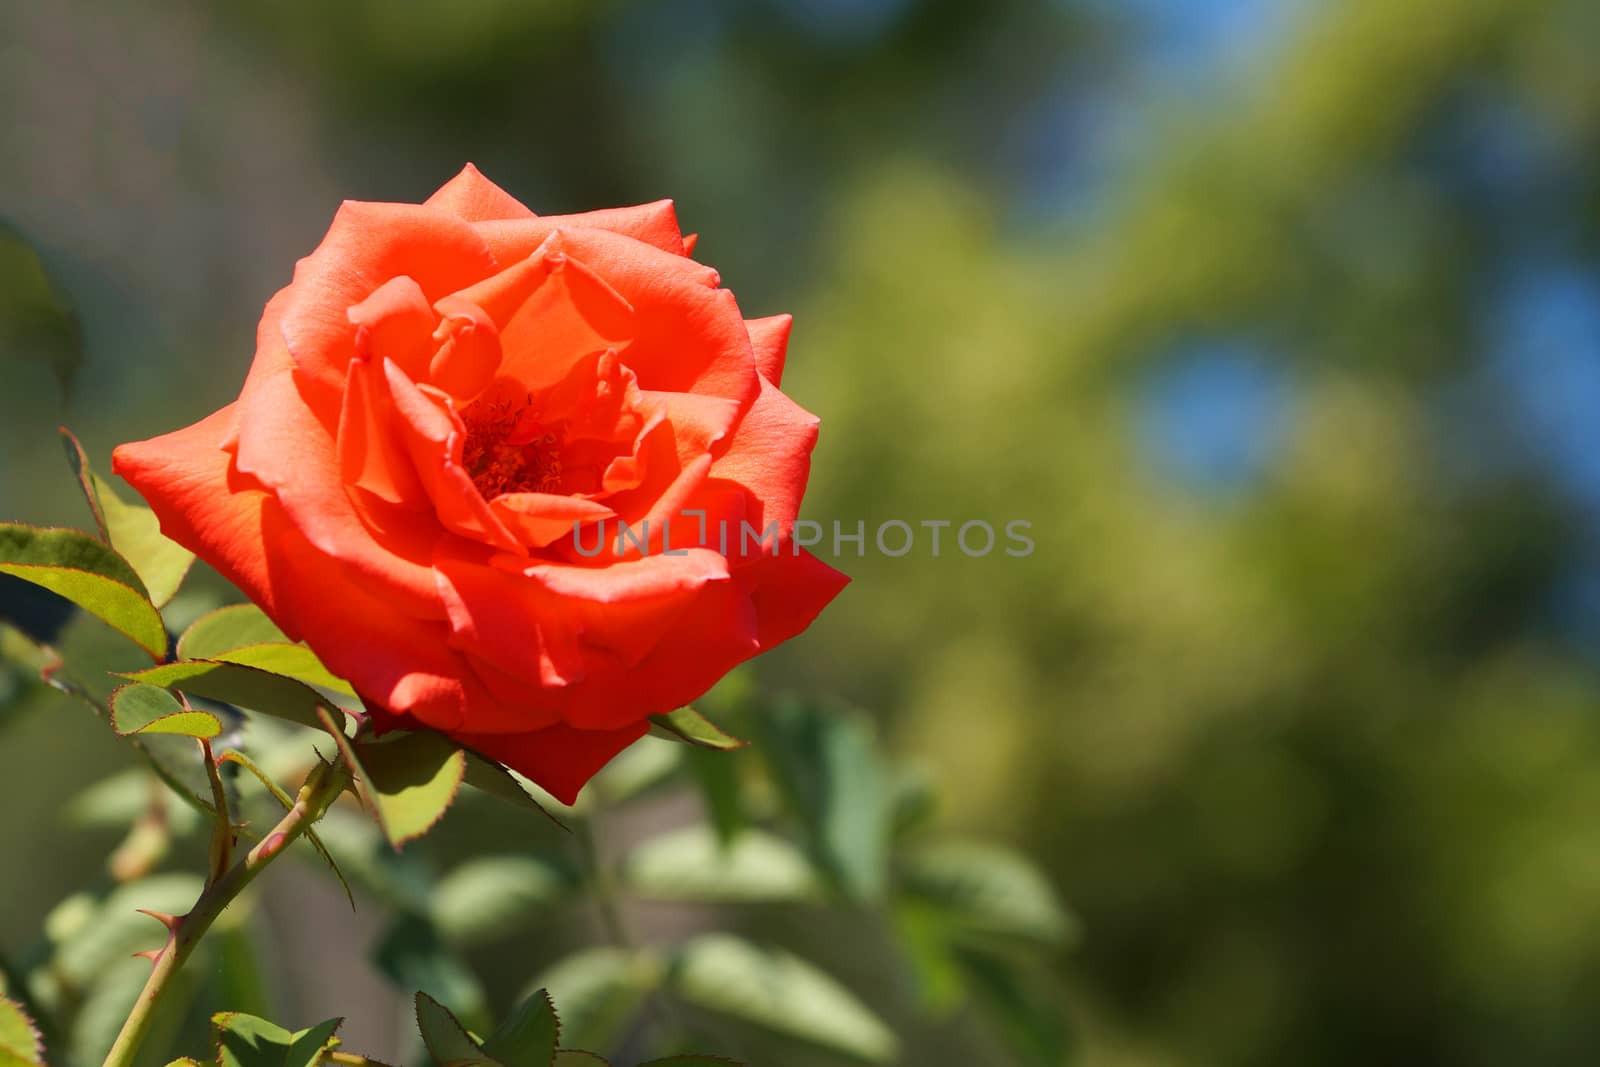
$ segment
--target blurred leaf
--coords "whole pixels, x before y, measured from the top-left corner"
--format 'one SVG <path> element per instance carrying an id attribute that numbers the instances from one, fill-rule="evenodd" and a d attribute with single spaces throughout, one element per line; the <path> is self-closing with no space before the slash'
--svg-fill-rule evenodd
<path id="1" fill-rule="evenodd" d="M 398 988 L 414 990 L 431 998 L 452 1004 L 473 1028 L 485 1028 L 488 1022 L 487 1001 L 481 983 L 455 952 L 441 941 L 431 924 L 417 916 L 408 915 L 400 917 L 390 925 L 374 951 L 373 958 L 379 968 Z"/>
<path id="2" fill-rule="evenodd" d="M 5 997 L 0 997 L 0 1067 L 42 1067 L 45 1063 L 43 1042 L 36 1027 L 21 1005 Z"/>
<path id="3" fill-rule="evenodd" d="M 744 1067 L 738 1061 L 716 1056 L 701 1054 L 680 1054 L 654 1060 L 638 1065 L 638 1067 Z"/>
<path id="4" fill-rule="evenodd" d="M 876 1063 L 889 1062 L 896 1056 L 898 1042 L 892 1032 L 854 995 L 818 968 L 782 950 L 760 948 L 729 934 L 708 934 L 695 938 L 679 949 L 671 975 L 672 986 L 685 1001 Z"/>
<path id="5" fill-rule="evenodd" d="M 208 612 L 193 622 L 177 641 L 177 655 L 183 659 L 213 659 L 216 653 L 253 645 L 289 643 L 288 639 L 268 617 L 254 604 L 245 603 L 225 606 Z"/>
<path id="6" fill-rule="evenodd" d="M 890 792 L 876 753 L 872 729 L 862 717 L 789 698 L 779 701 L 753 721 L 759 723 L 761 750 L 791 814 L 805 831 L 808 845 L 820 867 L 844 893 L 858 900 L 873 900 L 881 894 L 886 876 Z"/>
<path id="7" fill-rule="evenodd" d="M 119 956 L 95 973 L 93 979 L 71 1019 L 69 1040 L 72 1063 L 100 1063 L 109 1051 L 128 1014 L 137 1000 L 150 974 L 152 964 L 147 960 Z M 185 1011 L 197 988 L 194 975 L 180 973 L 164 996 L 161 1015 L 168 1021 Z M 146 928 L 154 925 L 148 917 L 138 916 Z"/>
<path id="8" fill-rule="evenodd" d="M 164 606 L 177 592 L 195 559 L 194 554 L 163 535 L 154 511 L 143 505 L 125 503 L 110 485 L 93 470 L 80 443 L 70 430 L 61 426 L 60 431 L 69 461 L 102 536 L 130 563 L 143 581 L 153 603 L 158 607 Z"/>
<path id="9" fill-rule="evenodd" d="M 684 707 L 663 715 L 650 716 L 651 733 L 658 737 L 687 743 L 700 747 L 725 751 L 746 747 L 750 742 L 733 737 L 709 721 L 692 707 Z"/>
<path id="10" fill-rule="evenodd" d="M 335 1034 L 344 1020 L 339 1018 L 331 1019 L 310 1028 L 292 1033 L 282 1027 L 258 1017 L 238 1012 L 225 1012 L 212 1016 L 218 1046 L 220 1067 L 317 1067 L 325 1062 L 327 1053 L 336 1043 Z"/>
<path id="11" fill-rule="evenodd" d="M 243 922 L 209 932 L 208 938 L 217 959 L 217 1002 L 229 1005 L 232 1009 L 246 1014 L 266 1016 L 272 1012 L 273 1004 L 261 955 L 249 922 Z"/>
<path id="12" fill-rule="evenodd" d="M 953 842 L 922 849 L 906 860 L 901 877 L 901 889 L 907 895 L 936 906 L 961 929 L 976 933 L 1013 936 L 1050 945 L 1066 944 L 1076 928 L 1047 879 L 1026 858 L 1011 849 L 974 842 Z"/>
<path id="13" fill-rule="evenodd" d="M 508 1017 L 482 1045 L 485 1051 L 507 1067 L 547 1067 L 554 1058 L 560 1034 L 560 1023 L 548 992 L 541 989 L 522 1000 Z"/>
<path id="14" fill-rule="evenodd" d="M 548 989 L 561 1019 L 563 1038 L 569 1046 L 585 1048 L 610 1048 L 635 1015 L 641 1004 L 659 985 L 663 972 L 661 961 L 653 954 L 645 951 L 629 951 L 613 947 L 596 947 L 575 953 L 551 965 L 536 981 L 536 987 Z"/>
<path id="15" fill-rule="evenodd" d="M 465 753 L 441 734 L 421 729 L 381 741 L 353 744 L 363 792 L 388 840 L 397 848 L 427 832 L 450 808 L 464 779 Z"/>
<path id="16" fill-rule="evenodd" d="M 719 841 L 725 846 L 732 842 L 744 827 L 747 819 L 739 775 L 739 765 L 732 756 L 724 753 L 694 748 L 686 751 L 688 765 L 698 785 L 709 818 Z"/>
<path id="17" fill-rule="evenodd" d="M 1046 996 L 1043 974 L 1031 973 L 1005 957 L 969 948 L 956 948 L 956 955 L 970 987 L 977 991 L 980 1005 L 1008 1042 L 1030 1067 L 1059 1067 L 1066 1062 L 1071 1046 L 1064 1007 L 1056 997 Z"/>
<path id="18" fill-rule="evenodd" d="M 6 522 L 0 525 L 0 573 L 9 574 L 60 595 L 130 638 L 157 661 L 165 657 L 168 642 L 165 626 L 136 572 L 119 554 L 99 540 L 76 530 L 33 527 Z"/>
<path id="19" fill-rule="evenodd" d="M 919 767 L 897 766 L 894 771 L 890 805 L 891 811 L 892 836 L 897 841 L 907 838 L 931 822 L 938 809 L 938 794 L 928 774 Z"/>
<path id="20" fill-rule="evenodd" d="M 321 722 L 316 713 L 317 707 L 330 705 L 329 700 L 301 682 L 241 665 L 207 660 L 186 660 L 121 675 L 129 680 L 185 692 L 320 729 Z"/>
<path id="21" fill-rule="evenodd" d="M 917 998 L 926 1011 L 940 1017 L 962 1003 L 967 992 L 965 977 L 953 954 L 949 920 L 936 909 L 920 904 L 902 903 L 894 909 L 892 917 L 902 956 L 915 982 Z"/>
<path id="22" fill-rule="evenodd" d="M 817 897 L 820 887 L 813 867 L 799 850 L 780 837 L 754 829 L 746 831 L 725 848 L 708 826 L 695 825 L 651 837 L 634 848 L 621 863 L 621 879 L 628 889 L 647 897 L 682 900 L 760 902 L 810 900 Z"/>
<path id="23" fill-rule="evenodd" d="M 117 688 L 110 697 L 112 727 L 119 736 L 139 734 L 169 734 L 200 738 L 214 738 L 222 733 L 222 724 L 216 716 L 208 712 L 186 708 L 168 690 L 147 685 L 132 683 Z"/>
<path id="24" fill-rule="evenodd" d="M 169 788 L 143 766 L 135 766 L 115 773 L 94 783 L 76 795 L 66 806 L 65 815 L 73 825 L 83 827 L 127 827 L 148 810 L 157 795 L 167 802 L 175 798 Z M 175 804 L 168 802 L 165 806 L 167 820 L 174 836 L 186 835 L 197 825 L 198 819 L 194 808 L 187 804 Z"/>
<path id="25" fill-rule="evenodd" d="M 422 914 L 428 910 L 432 889 L 431 873 L 415 854 L 395 852 L 371 818 L 336 806 L 319 821 L 316 828 L 320 838 L 341 869 L 386 906 L 396 910 Z"/>
<path id="26" fill-rule="evenodd" d="M 171 914 L 184 914 L 193 906 L 203 886 L 202 878 L 188 873 L 165 873 L 115 888 L 101 903 L 94 917 L 87 920 L 59 947 L 53 968 L 77 988 L 87 987 L 111 964 L 142 950 L 158 947 L 166 938 L 166 931 L 155 921 L 134 909 L 144 909 Z"/>
<path id="27" fill-rule="evenodd" d="M 463 862 L 441 879 L 430 895 L 430 912 L 441 936 L 456 944 L 471 945 L 490 940 L 522 927 L 538 915 L 539 911 L 575 891 L 578 881 L 573 872 L 552 858 L 515 854 L 476 857 Z"/>
<path id="28" fill-rule="evenodd" d="M 48 363 L 64 393 L 69 392 L 83 360 L 83 340 L 81 327 L 72 306 L 52 280 L 34 246 L 9 222 L 0 222 L 0 352 L 10 359 L 23 359 Z"/>
<path id="29" fill-rule="evenodd" d="M 500 1067 L 479 1045 L 451 1012 L 442 1004 L 422 991 L 415 994 L 415 1010 L 418 1027 L 424 1043 L 438 1067 L 468 1067 L 479 1064 Z"/>
<path id="30" fill-rule="evenodd" d="M 593 787 L 608 804 L 620 804 L 666 781 L 680 766 L 684 755 L 695 750 L 685 745 L 660 741 L 647 735 L 615 756 L 594 779 Z"/>
<path id="31" fill-rule="evenodd" d="M 556 1053 L 550 1067 L 609 1067 L 608 1061 L 594 1053 L 586 1051 L 569 1049 L 563 1049 Z"/>

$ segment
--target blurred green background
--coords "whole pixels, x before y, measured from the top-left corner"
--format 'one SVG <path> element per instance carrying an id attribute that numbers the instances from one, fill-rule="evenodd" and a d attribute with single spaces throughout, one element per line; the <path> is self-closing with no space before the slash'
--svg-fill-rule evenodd
<path id="1" fill-rule="evenodd" d="M 262 304 L 318 240 L 340 199 L 419 200 L 470 160 L 542 214 L 669 197 L 748 315 L 796 314 L 785 390 L 824 419 L 805 515 L 819 521 L 1032 520 L 1033 556 L 844 558 L 855 583 L 807 634 L 759 665 L 761 685 L 835 694 L 877 712 L 894 751 L 925 763 L 944 791 L 946 823 L 1021 845 L 1048 870 L 1083 921 L 1083 939 L 1058 967 L 1082 1062 L 1096 1067 L 1385 1063 L 1421 1065 L 1590 1064 L 1600 1057 L 1600 69 L 1600 7 L 1587 0 L 697 0 L 676 4 L 494 0 L 0 3 L 0 213 L 40 253 L 53 291 L 14 253 L 0 289 L 0 519 L 84 525 L 53 427 L 69 421 L 102 466 L 115 443 L 185 425 L 236 395 Z M 55 811 L 87 778 L 128 758 L 89 716 L 57 701 L 33 708 L 0 739 L 0 836 L 36 853 L 29 870 L 0 870 L 0 945 L 22 938 L 61 894 L 99 868 L 115 838 L 67 833 Z M 276 914 L 285 947 L 362 944 L 333 895 L 287 877 Z M 934 1031 L 907 1061 L 941 1067 L 974 1061 Z M 324 994 L 353 1016 L 383 991 L 348 984 Z M 871 953 L 846 934 L 819 952 Z"/>

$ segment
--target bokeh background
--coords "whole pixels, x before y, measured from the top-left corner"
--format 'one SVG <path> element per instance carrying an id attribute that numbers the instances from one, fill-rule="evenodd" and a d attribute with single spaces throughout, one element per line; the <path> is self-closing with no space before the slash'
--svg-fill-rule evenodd
<path id="1" fill-rule="evenodd" d="M 241 0 L 235 3 L 0 3 L 0 214 L 41 255 L 52 290 L 14 253 L 0 297 L 0 519 L 84 524 L 53 428 L 67 420 L 102 465 L 113 443 L 186 424 L 236 395 L 262 304 L 318 240 L 340 199 L 420 200 L 469 160 L 543 214 L 669 197 L 748 314 L 796 314 L 785 389 L 824 420 L 805 514 L 819 521 L 1031 520 L 1033 556 L 844 558 L 856 582 L 808 634 L 759 665 L 760 685 L 830 693 L 873 710 L 894 752 L 924 763 L 943 790 L 945 824 L 1020 844 L 1050 872 L 1084 930 L 1057 968 L 1081 1063 L 1095 1065 L 1593 1064 L 1600 1051 L 1600 22 L 1591 0 L 711 0 L 671 4 L 542 0 Z M 116 841 L 66 832 L 57 810 L 86 778 L 127 758 L 90 718 L 60 702 L 33 707 L 0 741 L 0 834 L 34 857 L 0 872 L 0 944 L 22 938 Z M 289 878 L 277 912 L 285 953 L 337 899 Z M 910 1062 L 1005 1064 L 1004 1054 L 930 1038 Z M 305 951 L 360 953 L 360 920 L 331 920 Z"/>

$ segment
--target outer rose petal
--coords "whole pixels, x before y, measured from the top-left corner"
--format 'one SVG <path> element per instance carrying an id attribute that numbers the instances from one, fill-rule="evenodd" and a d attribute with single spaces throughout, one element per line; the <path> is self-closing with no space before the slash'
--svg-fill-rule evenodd
<path id="1" fill-rule="evenodd" d="M 568 806 L 574 803 L 582 787 L 611 759 L 646 733 L 649 725 L 644 720 L 613 730 L 586 730 L 560 724 L 535 732 L 516 734 L 461 734 L 456 740 L 484 755 L 503 763 L 532 780 Z"/>
<path id="2" fill-rule="evenodd" d="M 750 493 L 745 517 L 763 531 L 768 523 L 777 520 L 781 536 L 787 537 L 800 508 L 810 471 L 810 456 L 817 439 L 819 421 L 763 377 L 760 395 L 735 431 L 725 451 L 712 462 L 710 478 L 738 483 Z"/>
<path id="3" fill-rule="evenodd" d="M 461 172 L 428 198 L 424 206 L 435 208 L 472 222 L 501 219 L 534 218 L 534 213 L 519 201 L 486 177 L 473 164 L 467 163 Z"/>
<path id="4" fill-rule="evenodd" d="M 191 426 L 148 440 L 120 445 L 113 451 L 112 468 L 143 496 L 157 516 L 164 534 L 206 560 L 271 615 L 276 615 L 274 591 L 268 577 L 262 542 L 262 510 L 271 503 L 271 497 L 251 478 L 231 473 L 222 443 L 237 431 L 237 405 L 230 404 Z"/>
<path id="5" fill-rule="evenodd" d="M 735 576 L 739 584 L 753 586 L 751 596 L 758 618 L 758 633 L 762 651 L 766 651 L 801 633 L 850 581 L 849 577 L 829 566 L 804 549 L 795 556 L 792 545 L 785 543 L 776 556 L 762 556 L 736 569 Z"/>
<path id="6" fill-rule="evenodd" d="M 220 442 L 231 433 L 236 408 L 232 405 L 187 428 L 148 441 L 122 445 L 113 453 L 113 468 L 144 496 L 158 516 L 164 533 L 208 561 L 252 598 L 290 637 L 306 639 L 332 671 L 348 680 L 374 705 L 447 730 L 460 724 L 468 706 L 487 700 L 460 658 L 446 650 L 444 625 L 408 619 L 351 577 L 349 571 L 313 548 L 294 528 L 274 499 L 249 477 L 234 470 Z M 360 640 L 352 640 L 349 618 L 362 619 Z"/>
<path id="7" fill-rule="evenodd" d="M 304 537 L 325 553 L 348 564 L 369 584 L 389 594 L 390 609 L 416 616 L 442 618 L 429 562 L 440 530 L 430 515 L 400 517 L 385 531 L 381 542 L 363 523 L 343 483 L 335 436 L 309 411 L 290 372 L 282 371 L 256 379 L 238 403 L 239 429 L 235 466 L 273 492 Z"/>
<path id="8" fill-rule="evenodd" d="M 765 318 L 749 320 L 745 323 L 750 337 L 757 368 L 761 375 L 775 386 L 780 385 L 793 320 L 791 315 L 783 314 Z"/>
<path id="9" fill-rule="evenodd" d="M 546 216 L 512 221 L 490 221 L 478 223 L 476 228 L 496 257 L 504 264 L 531 253 L 552 231 L 585 228 L 605 230 L 638 240 L 675 255 L 686 256 L 686 241 L 681 237 L 672 200 L 663 200 L 639 206 L 599 210 L 578 214 Z"/>

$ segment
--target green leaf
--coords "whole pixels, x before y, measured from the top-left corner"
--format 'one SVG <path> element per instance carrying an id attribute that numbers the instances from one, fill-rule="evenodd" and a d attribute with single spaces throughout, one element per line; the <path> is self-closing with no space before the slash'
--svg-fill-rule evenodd
<path id="1" fill-rule="evenodd" d="M 302 683 L 289 678 L 241 665 L 207 660 L 186 660 L 121 675 L 129 680 L 184 692 L 244 708 L 315 728 L 323 728 L 316 709 L 330 704 L 329 700 Z"/>
<path id="2" fill-rule="evenodd" d="M 465 754 L 445 736 L 431 731 L 414 731 L 380 741 L 359 743 L 353 746 L 358 763 L 361 788 L 387 838 L 396 849 L 427 832 L 442 817 L 454 801 L 465 774 Z"/>
<path id="3" fill-rule="evenodd" d="M 351 684 L 336 676 L 323 665 L 312 650 L 302 645 L 288 644 L 262 644 L 221 651 L 211 657 L 217 661 L 233 663 L 291 678 L 309 685 L 329 690 L 354 699 L 358 695 Z"/>
<path id="4" fill-rule="evenodd" d="M 214 659 L 217 653 L 254 645 L 289 643 L 287 638 L 258 606 L 246 603 L 226 606 L 206 613 L 192 623 L 177 641 L 177 655 L 183 659 Z"/>
<path id="5" fill-rule="evenodd" d="M 672 975 L 673 988 L 689 1003 L 767 1027 L 773 1031 L 819 1044 L 873 1063 L 887 1063 L 896 1056 L 898 1040 L 880 1019 L 850 992 L 818 968 L 784 951 L 759 948 L 729 934 L 708 934 L 694 939 L 680 949 Z"/>
<path id="6" fill-rule="evenodd" d="M 859 715 L 815 706 L 794 698 L 780 701 L 752 721 L 759 723 L 761 750 L 790 812 L 806 832 L 807 845 L 821 869 L 839 889 L 856 900 L 873 901 L 885 886 L 892 796 L 887 778 L 878 758 L 870 725 Z"/>
<path id="7" fill-rule="evenodd" d="M 464 782 L 478 790 L 526 809 L 538 812 L 564 831 L 570 829 L 552 814 L 529 790 L 530 784 L 499 763 L 468 749 L 462 749 L 466 758 Z"/>
<path id="8" fill-rule="evenodd" d="M 195 559 L 194 554 L 163 535 L 154 511 L 143 505 L 125 503 L 105 480 L 93 471 L 79 442 L 69 429 L 60 427 L 68 458 L 102 535 L 136 570 L 156 607 L 164 606 L 177 592 Z"/>
<path id="9" fill-rule="evenodd" d="M 308 647 L 291 642 L 259 608 L 252 604 L 239 604 L 217 609 L 196 620 L 178 640 L 177 651 L 179 658 L 233 663 L 292 678 L 301 682 L 352 697 L 357 695 L 351 685 L 328 670 Z"/>
<path id="10" fill-rule="evenodd" d="M 136 572 L 126 560 L 104 543 L 77 530 L 32 527 L 13 523 L 0 523 L 0 573 L 10 574 L 58 594 L 130 638 L 155 660 L 164 659 L 168 645 L 166 627 Z"/>
<path id="11" fill-rule="evenodd" d="M 558 1050 L 553 1060 L 551 1067 L 609 1067 L 608 1061 L 594 1053 L 586 1051 L 569 1049 Z"/>
<path id="12" fill-rule="evenodd" d="M 226 1012 L 213 1015 L 212 1022 L 218 1045 L 220 1067 L 317 1067 L 326 1061 L 326 1053 L 337 1043 L 334 1036 L 343 1020 L 338 1018 L 328 1020 L 313 1027 L 293 1033 L 264 1019 L 238 1012 Z"/>
<path id="13" fill-rule="evenodd" d="M 1047 975 L 999 955 L 970 948 L 957 948 L 956 956 L 970 987 L 977 991 L 980 1006 L 1028 1067 L 1057 1067 L 1067 1061 L 1071 1048 L 1071 1034 L 1066 1025 L 1066 1009 L 1059 996 L 1051 994 Z"/>
<path id="14" fill-rule="evenodd" d="M 725 846 L 732 843 L 748 822 L 739 775 L 739 763 L 722 753 L 696 748 L 686 748 L 685 752 L 689 768 L 698 785 L 706 811 L 719 841 Z"/>
<path id="15" fill-rule="evenodd" d="M 511 1014 L 483 1044 L 483 1049 L 506 1067 L 549 1067 L 556 1053 L 560 1031 L 560 1023 L 548 992 L 542 988 L 522 1000 Z"/>
<path id="16" fill-rule="evenodd" d="M 431 925 L 421 917 L 406 915 L 392 923 L 374 951 L 373 959 L 380 970 L 400 988 L 414 990 L 435 999 L 452 1004 L 470 1026 L 486 1028 L 489 1022 L 488 1006 L 484 990 L 475 975 L 451 949 L 441 941 Z"/>
<path id="17" fill-rule="evenodd" d="M 0 1067 L 42 1067 L 45 1063 L 43 1042 L 33 1022 L 21 1006 L 8 998 L 0 997 Z"/>
<path id="18" fill-rule="evenodd" d="M 958 930 L 971 933 L 1011 936 L 1056 947 L 1069 941 L 1077 928 L 1047 879 L 1021 855 L 1009 849 L 977 842 L 953 842 L 925 848 L 912 856 L 905 864 L 900 881 L 903 894 L 937 907 Z"/>
<path id="19" fill-rule="evenodd" d="M 572 1047 L 610 1048 L 646 998 L 658 988 L 664 973 L 663 963 L 654 953 L 598 946 L 575 953 L 555 963 L 537 978 L 535 985 L 549 990 L 562 1021 L 563 1038 Z"/>
<path id="20" fill-rule="evenodd" d="M 186 708 L 168 690 L 152 686 L 131 683 L 119 687 L 111 694 L 110 703 L 112 727 L 119 736 L 139 734 L 166 734 L 202 738 L 214 738 L 222 733 L 222 722 L 210 712 Z"/>
<path id="21" fill-rule="evenodd" d="M 569 866 L 552 858 L 515 854 L 479 857 L 465 861 L 440 880 L 431 895 L 430 913 L 442 937 L 458 945 L 471 945 L 489 941 L 524 926 L 543 909 L 574 892 L 579 882 Z"/>
<path id="22" fill-rule="evenodd" d="M 730 845 L 723 848 L 710 827 L 695 825 L 652 837 L 641 843 L 624 858 L 620 870 L 624 885 L 640 895 L 662 899 L 747 902 L 811 900 L 818 895 L 820 887 L 814 870 L 804 855 L 786 840 L 759 830 L 747 830 Z"/>
<path id="23" fill-rule="evenodd" d="M 744 1067 L 740 1062 L 721 1057 L 702 1054 L 681 1054 L 654 1060 L 638 1065 L 638 1067 Z"/>
<path id="24" fill-rule="evenodd" d="M 53 280 L 36 248 L 12 224 L 0 222 L 0 359 L 38 360 L 50 366 L 65 395 L 70 389 L 74 378 L 83 363 L 83 333 L 77 316 L 58 283 Z"/>
<path id="25" fill-rule="evenodd" d="M 416 1018 L 423 1041 L 438 1067 L 469 1067 L 474 1064 L 502 1067 L 485 1052 L 450 1011 L 425 993 L 418 992 L 415 997 Z"/>
<path id="26" fill-rule="evenodd" d="M 722 730 L 691 707 L 683 707 L 667 714 L 650 716 L 651 732 L 657 736 L 690 744 L 704 748 L 726 751 L 746 747 L 750 742 L 736 738 Z"/>

